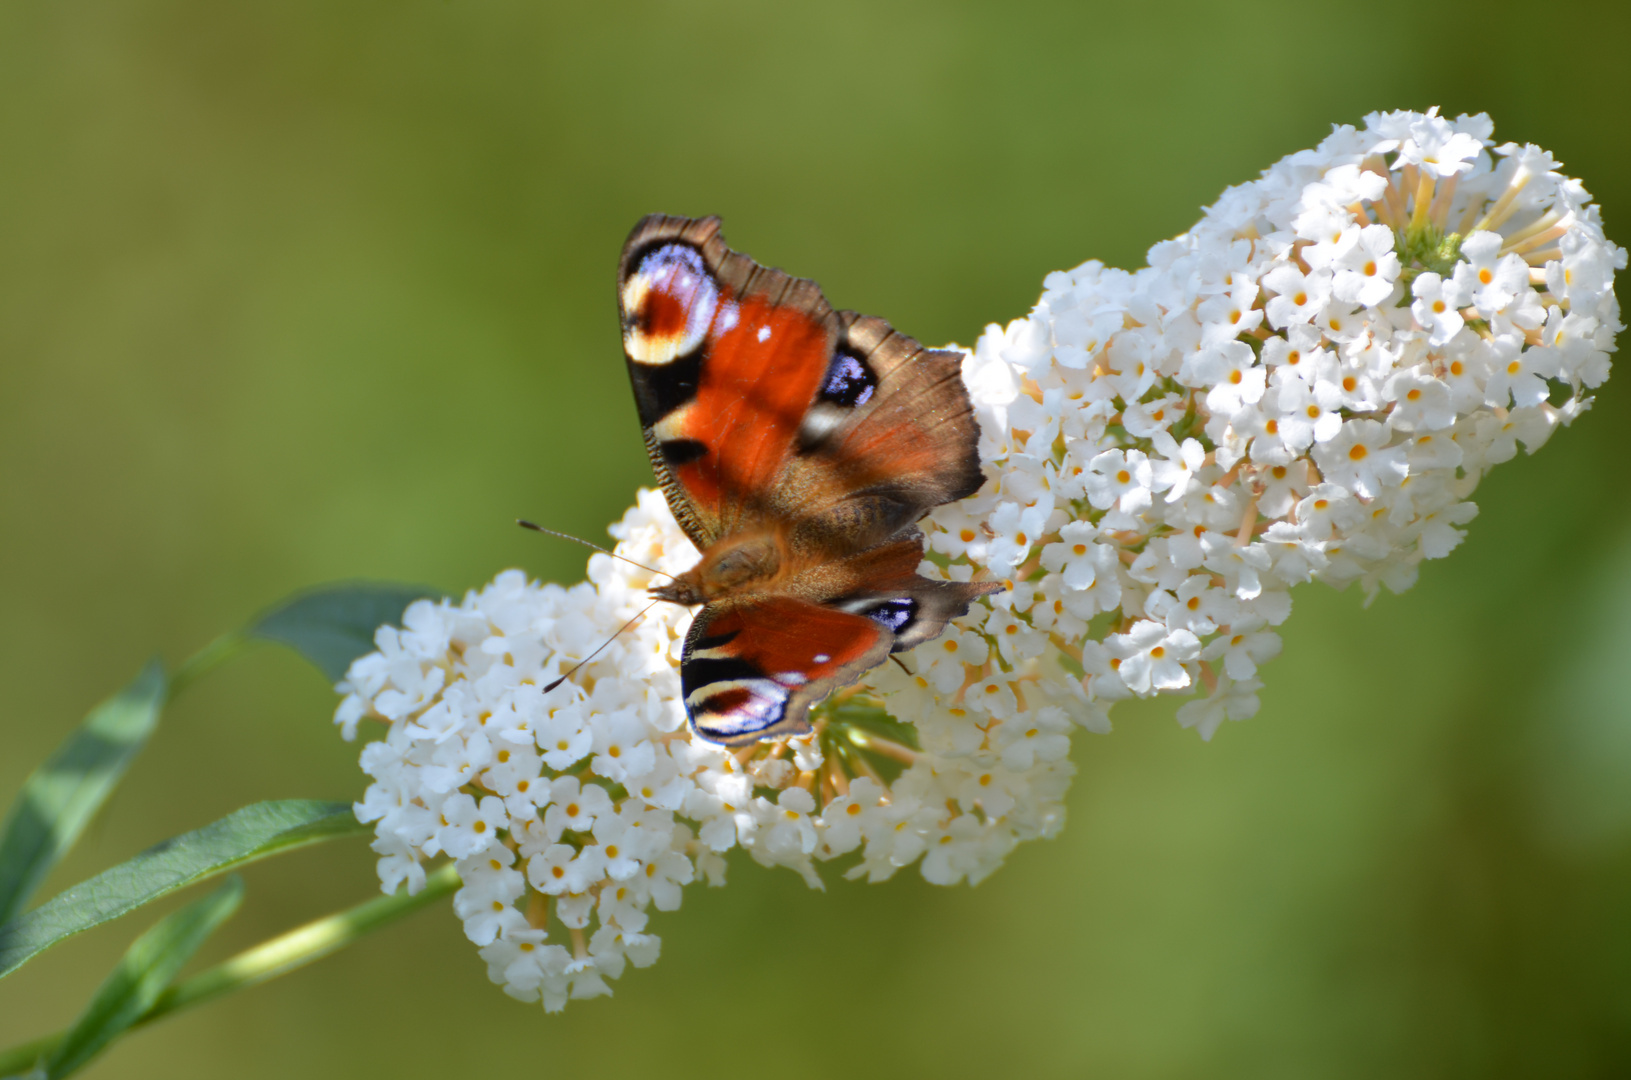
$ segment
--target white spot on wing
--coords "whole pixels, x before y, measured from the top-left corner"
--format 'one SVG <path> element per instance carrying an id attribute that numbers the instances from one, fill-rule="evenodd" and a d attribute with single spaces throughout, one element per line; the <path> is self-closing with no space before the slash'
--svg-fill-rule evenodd
<path id="1" fill-rule="evenodd" d="M 831 659 L 829 654 L 817 654 L 812 658 L 812 662 L 817 663 L 828 663 Z"/>
<path id="2" fill-rule="evenodd" d="M 817 402 L 807 412 L 800 426 L 800 439 L 805 446 L 813 446 L 825 440 L 847 417 L 845 410 L 825 402 Z"/>
<path id="3" fill-rule="evenodd" d="M 758 331 L 756 337 L 759 342 L 766 342 L 771 336 L 771 328 L 768 326 L 762 326 Z"/>

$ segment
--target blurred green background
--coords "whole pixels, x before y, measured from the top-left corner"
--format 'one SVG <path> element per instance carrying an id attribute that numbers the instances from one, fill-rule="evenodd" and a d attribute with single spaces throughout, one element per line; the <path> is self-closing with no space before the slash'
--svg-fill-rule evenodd
<path id="1" fill-rule="evenodd" d="M 649 477 L 619 352 L 612 281 L 620 241 L 642 213 L 722 213 L 732 245 L 820 281 L 835 304 L 880 314 L 925 342 L 962 341 L 1028 310 L 1046 272 L 1096 257 L 1131 268 L 1228 186 L 1378 107 L 1491 112 L 1500 138 L 1544 144 L 1605 204 L 1610 236 L 1631 242 L 1630 32 L 1623 4 L 1585 0 L 1554 22 L 1530 4 L 1077 3 L 569 4 L 463 1 L 23 3 L 0 6 L 0 673 L 6 693 L 0 796 L 9 794 L 76 720 L 156 651 L 172 663 L 293 589 L 349 576 L 424 581 L 458 592 L 513 564 L 558 581 L 582 577 L 582 552 L 515 529 L 517 515 L 596 538 Z M 794 875 L 736 861 L 727 890 L 689 889 L 682 912 L 655 917 L 663 960 L 618 982 L 616 996 L 545 1017 L 494 989 L 444 904 L 307 971 L 171 1020 L 124 1041 L 86 1075 L 97 1077 L 404 1077 L 558 1071 L 609 1076 L 1587 1077 L 1631 1075 L 1631 513 L 1624 373 L 1578 426 L 1486 481 L 1469 541 L 1403 598 L 1303 589 L 1257 717 L 1204 744 L 1174 723 L 1172 701 L 1121 708 L 1113 736 L 1078 738 L 1070 826 L 977 888 L 934 889 L 917 878 L 810 893 Z M 329 722 L 335 698 L 294 656 L 267 648 L 212 676 L 175 707 L 110 807 L 46 893 L 258 798 L 358 796 L 363 778 Z M 372 854 L 351 840 L 253 868 L 247 903 L 204 960 L 372 894 Z M 61 946 L 0 985 L 0 1045 L 65 1025 L 152 910 Z"/>

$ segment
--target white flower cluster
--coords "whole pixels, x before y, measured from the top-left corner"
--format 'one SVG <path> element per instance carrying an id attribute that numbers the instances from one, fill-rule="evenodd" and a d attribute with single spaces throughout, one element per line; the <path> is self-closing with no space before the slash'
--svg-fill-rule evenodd
<path id="1" fill-rule="evenodd" d="M 558 1010 L 568 998 L 609 993 L 605 980 L 655 960 L 660 942 L 646 931 L 650 907 L 672 911 L 697 875 L 722 885 L 725 851 L 740 845 L 762 864 L 792 867 L 819 889 L 816 861 L 854 855 L 848 874 L 878 880 L 919 859 L 929 880 L 953 883 L 990 840 L 971 830 L 976 818 L 947 812 L 946 778 L 965 774 L 874 730 L 890 722 L 852 691 L 809 736 L 731 751 L 690 737 L 679 695 L 678 660 L 691 612 L 670 604 L 648 608 L 652 574 L 602 554 L 590 559 L 589 581 L 570 588 L 534 583 L 512 570 L 459 603 L 419 601 L 406 610 L 402 628 L 381 627 L 374 651 L 350 666 L 336 719 L 348 739 L 366 717 L 389 724 L 386 736 L 363 747 L 360 763 L 373 780 L 356 812 L 375 826 L 380 879 L 386 892 L 423 887 L 425 861 L 444 855 L 456 860 L 463 883 L 454 905 L 497 982 L 513 995 Z M 699 555 L 674 522 L 662 494 L 648 489 L 613 530 L 623 557 L 672 576 L 692 566 Z M 1070 776 L 1065 737 L 1053 734 L 1026 742 L 1026 786 L 1001 796 L 1006 813 L 1036 819 L 1024 835 L 1040 835 L 1060 824 L 1058 805 Z M 997 806 L 988 771 L 965 780 L 967 805 Z M 984 873 L 998 864 L 1005 847 L 978 860 Z M 1063 731 L 1063 712 L 1036 721 Z"/>
<path id="2" fill-rule="evenodd" d="M 1400 591 L 1414 583 L 1420 561 L 1449 554 L 1477 509 L 1468 499 L 1484 472 L 1524 447 L 1531 453 L 1590 404 L 1586 392 L 1606 380 L 1620 322 L 1611 280 L 1627 255 L 1606 239 L 1588 193 L 1537 146 L 1491 145 L 1488 116 L 1442 118 L 1434 112 L 1371 114 L 1364 128 L 1339 127 L 1316 149 L 1287 156 L 1256 180 L 1227 191 L 1191 232 L 1152 248 L 1148 267 L 1131 274 L 1093 262 L 1047 277 L 1043 297 L 1029 317 L 986 330 L 964 371 L 982 415 L 982 456 L 995 483 L 934 515 L 933 550 L 1012 581 L 1012 592 L 995 597 L 981 636 L 1002 645 L 1004 663 L 989 676 L 1013 684 L 1034 674 L 1017 663 L 1057 647 L 1078 663 L 1083 701 L 1071 714 L 1092 730 L 1108 730 L 1107 705 L 1127 696 L 1205 690 L 1177 713 L 1208 739 L 1222 722 L 1256 713 L 1259 665 L 1281 649 L 1273 628 L 1290 614 L 1289 587 L 1310 580 Z M 992 685 L 987 681 L 961 696 L 975 710 Z M 956 681 L 933 670 L 936 691 Z"/>
<path id="3" fill-rule="evenodd" d="M 981 418 L 985 489 L 930 516 L 927 573 L 963 579 L 989 572 L 1009 583 L 935 640 L 816 707 L 811 735 L 728 751 L 689 737 L 676 668 L 690 612 L 662 603 L 641 616 L 652 574 L 598 554 L 583 585 L 538 585 L 512 570 L 458 604 L 419 602 L 348 673 L 336 719 L 349 739 L 365 717 L 389 726 L 361 755 L 372 784 L 356 812 L 376 825 L 382 887 L 418 889 L 426 859 L 452 857 L 464 881 L 454 905 L 499 985 L 548 1008 L 609 991 L 606 980 L 657 958 L 648 909 L 673 910 L 694 878 L 724 883 L 724 852 L 739 845 L 762 864 L 792 867 L 818 888 L 817 861 L 841 860 L 848 876 L 879 880 L 914 862 L 932 883 L 982 880 L 1019 841 L 1053 834 L 1062 826 L 1071 729 L 1108 730 L 1108 704 L 1129 696 L 1205 689 L 1178 717 L 1203 735 L 1257 710 L 1258 665 L 1278 653 L 1290 586 L 1307 580 L 1407 588 L 1421 559 L 1447 555 L 1476 510 L 1467 500 L 1485 469 L 1541 442 L 1588 405 L 1585 392 L 1605 379 L 1619 324 L 1611 277 L 1626 255 L 1605 239 L 1587 193 L 1538 148 L 1490 145 L 1488 118 L 1377 114 L 1227 192 L 1190 233 L 1152 248 L 1149 267 L 1132 274 L 1091 263 L 1050 277 L 1032 315 L 986 332 L 964 367 Z M 670 575 L 698 558 L 658 494 L 647 490 L 614 530 L 620 555 Z"/>

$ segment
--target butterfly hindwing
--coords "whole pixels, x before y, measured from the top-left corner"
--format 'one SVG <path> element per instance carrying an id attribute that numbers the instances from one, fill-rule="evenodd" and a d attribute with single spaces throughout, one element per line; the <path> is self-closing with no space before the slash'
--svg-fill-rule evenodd
<path id="1" fill-rule="evenodd" d="M 681 669 L 682 694 L 695 731 L 712 742 L 735 745 L 808 731 L 808 707 L 878 664 L 888 655 L 894 636 L 877 620 L 787 596 L 729 598 L 705 606 L 697 615 L 686 638 Z"/>
<path id="2" fill-rule="evenodd" d="M 940 635 L 950 620 L 965 613 L 971 600 L 1001 587 L 996 583 L 930 581 L 917 573 L 922 551 L 922 535 L 913 529 L 894 540 L 841 560 L 814 566 L 787 583 L 788 594 L 732 597 L 706 605 L 695 619 L 685 641 L 681 669 L 682 694 L 695 731 L 711 741 L 732 745 L 808 731 L 808 709 L 839 687 L 855 681 L 891 653 L 903 651 Z"/>

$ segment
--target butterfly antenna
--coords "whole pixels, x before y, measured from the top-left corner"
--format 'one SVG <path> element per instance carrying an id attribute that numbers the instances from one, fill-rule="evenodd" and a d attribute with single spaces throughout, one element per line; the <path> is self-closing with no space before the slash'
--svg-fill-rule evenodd
<path id="1" fill-rule="evenodd" d="M 613 557 L 650 573 L 666 577 L 674 576 L 646 566 L 601 546 L 575 536 L 543 527 L 523 519 L 517 519 L 517 524 L 526 529 L 572 541 Z"/>
<path id="2" fill-rule="evenodd" d="M 575 664 L 566 672 L 543 688 L 543 693 L 548 693 L 563 683 L 572 675 L 610 645 L 619 636 L 654 607 L 659 601 L 653 601 L 631 618 L 615 633 L 586 657 Z"/>

